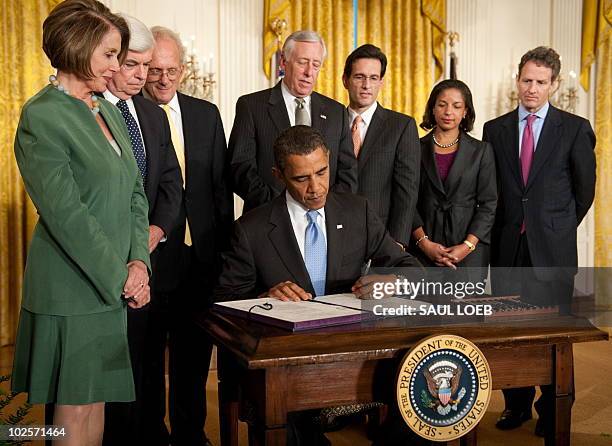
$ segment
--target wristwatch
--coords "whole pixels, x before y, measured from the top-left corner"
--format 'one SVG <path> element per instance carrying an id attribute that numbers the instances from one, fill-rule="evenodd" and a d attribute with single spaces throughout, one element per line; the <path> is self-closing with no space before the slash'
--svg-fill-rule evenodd
<path id="1" fill-rule="evenodd" d="M 474 244 L 467 240 L 464 240 L 463 242 L 469 249 L 469 251 L 473 251 L 477 248 L 476 247 Z"/>

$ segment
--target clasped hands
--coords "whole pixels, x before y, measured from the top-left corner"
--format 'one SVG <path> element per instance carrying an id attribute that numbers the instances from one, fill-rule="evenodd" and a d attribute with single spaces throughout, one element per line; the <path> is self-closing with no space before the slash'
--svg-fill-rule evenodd
<path id="1" fill-rule="evenodd" d="M 285 281 L 276 285 L 258 296 L 259 298 L 270 297 L 283 301 L 296 301 L 311 300 L 313 297 L 311 293 L 307 292 L 298 285 L 290 281 Z M 358 279 L 352 287 L 351 290 L 358 299 L 373 299 L 374 284 L 384 282 L 395 282 L 398 278 L 394 275 L 381 275 L 374 274 L 363 276 Z M 390 295 L 384 297 L 390 297 Z"/>
<path id="2" fill-rule="evenodd" d="M 470 250 L 467 245 L 463 243 L 449 247 L 446 247 L 441 244 L 425 239 L 424 239 L 418 245 L 425 255 L 438 266 L 446 266 L 456 270 L 457 268 L 456 264 L 462 261 L 470 252 Z"/>
<path id="3" fill-rule="evenodd" d="M 129 307 L 136 309 L 141 308 L 150 302 L 150 293 L 148 269 L 144 262 L 140 260 L 135 260 L 127 263 L 128 272 L 128 276 L 123 288 L 123 294 Z"/>

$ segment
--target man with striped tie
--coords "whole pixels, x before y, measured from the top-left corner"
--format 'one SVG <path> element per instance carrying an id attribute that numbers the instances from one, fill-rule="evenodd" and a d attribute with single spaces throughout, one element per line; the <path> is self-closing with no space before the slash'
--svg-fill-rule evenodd
<path id="1" fill-rule="evenodd" d="M 172 140 L 181 168 L 184 191 L 177 228 L 170 234 L 158 262 L 158 271 L 153 280 L 149 344 L 151 348 L 149 359 L 157 378 L 146 393 L 151 399 L 149 407 L 151 424 L 148 437 L 141 440 L 140 444 L 154 445 L 195 446 L 210 444 L 204 433 L 206 413 L 205 387 L 213 344 L 193 318 L 197 313 L 207 308 L 219 272 L 220 252 L 226 248 L 233 219 L 233 198 L 227 182 L 225 153 L 226 143 L 221 117 L 216 106 L 209 102 L 182 94 L 177 92 L 184 67 L 184 50 L 179 36 L 170 29 L 155 26 L 152 30 L 156 42 L 145 88 L 146 95 L 163 109 L 168 118 Z M 165 349 L 167 342 L 169 349 L 169 410 L 171 430 L 170 440 L 164 423 L 165 409 Z"/>
<path id="2" fill-rule="evenodd" d="M 115 72 L 108 84 L 108 90 L 102 94 L 106 99 L 118 107 L 125 121 L 131 141 L 133 153 L 142 176 L 149 207 L 149 249 L 151 253 L 152 276 L 158 274 L 157 260 L 164 243 L 159 243 L 174 229 L 179 213 L 182 196 L 182 186 L 180 170 L 171 140 L 170 129 L 165 114 L 153 103 L 138 94 L 145 83 L 154 45 L 154 39 L 146 25 L 131 16 L 123 15 L 130 29 L 130 38 L 128 54 L 119 71 Z M 143 423 L 145 382 L 149 379 L 149 369 L 143 360 L 148 341 L 149 306 L 135 310 L 128 307 L 128 340 L 135 385 L 136 399 L 133 403 L 109 403 L 105 405 L 105 422 L 104 445 L 114 445 L 124 443 L 138 444 L 146 430 Z"/>

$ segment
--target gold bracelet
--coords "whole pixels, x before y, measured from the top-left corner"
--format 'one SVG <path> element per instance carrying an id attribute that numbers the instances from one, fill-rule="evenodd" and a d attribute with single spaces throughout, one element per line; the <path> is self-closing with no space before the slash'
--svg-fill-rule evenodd
<path id="1" fill-rule="evenodd" d="M 463 242 L 469 249 L 469 251 L 473 251 L 477 248 L 476 247 L 474 244 L 467 240 L 464 240 Z"/>

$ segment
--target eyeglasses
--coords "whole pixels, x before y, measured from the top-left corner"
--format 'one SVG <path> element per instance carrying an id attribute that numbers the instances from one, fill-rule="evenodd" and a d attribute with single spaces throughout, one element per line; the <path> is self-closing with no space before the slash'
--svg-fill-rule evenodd
<path id="1" fill-rule="evenodd" d="M 367 81 L 371 81 L 369 82 L 375 83 L 379 82 L 382 78 L 378 75 L 374 75 L 368 76 L 361 74 L 356 74 L 352 76 L 352 79 L 356 82 L 360 83 L 364 83 Z"/>
<path id="2" fill-rule="evenodd" d="M 169 80 L 174 81 L 179 75 L 182 69 L 178 68 L 161 69 L 157 68 L 149 68 L 148 73 L 148 81 L 156 81 L 163 77 L 163 74 L 167 76 Z"/>

